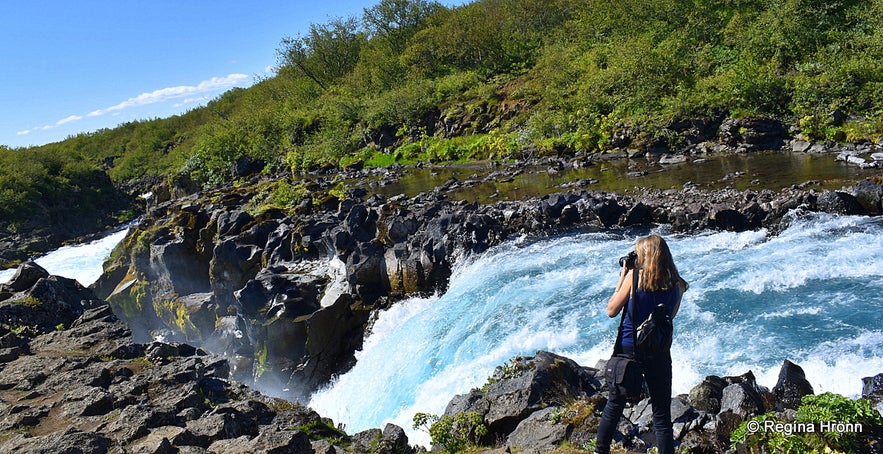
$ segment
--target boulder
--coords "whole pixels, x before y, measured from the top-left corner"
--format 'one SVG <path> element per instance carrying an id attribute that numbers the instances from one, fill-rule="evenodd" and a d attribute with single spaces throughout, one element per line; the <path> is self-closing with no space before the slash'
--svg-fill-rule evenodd
<path id="1" fill-rule="evenodd" d="M 39 279 L 49 277 L 49 273 L 39 265 L 32 261 L 28 261 L 21 264 L 17 269 L 15 273 L 9 282 L 0 286 L 11 292 L 22 292 L 33 287 Z"/>
<path id="2" fill-rule="evenodd" d="M 807 141 L 801 140 L 793 140 L 791 143 L 791 147 L 792 151 L 796 152 L 803 153 L 808 151 L 812 145 L 812 143 Z"/>
<path id="3" fill-rule="evenodd" d="M 818 196 L 816 203 L 817 209 L 822 212 L 844 215 L 857 215 L 866 214 L 866 211 L 856 198 L 852 195 L 848 193 L 840 191 L 826 191 Z"/>
<path id="4" fill-rule="evenodd" d="M 559 407 L 549 407 L 535 412 L 520 422 L 513 432 L 507 437 L 506 446 L 528 452 L 549 452 L 557 448 L 568 437 L 568 425 L 553 420 L 554 412 L 559 411 Z"/>
<path id="5" fill-rule="evenodd" d="M 690 404 L 698 410 L 710 413 L 718 413 L 721 408 L 721 400 L 724 394 L 724 388 L 728 385 L 724 379 L 714 375 L 709 375 L 700 383 L 691 389 L 689 397 Z"/>
<path id="6" fill-rule="evenodd" d="M 355 452 L 373 452 L 378 445 L 384 433 L 379 428 L 372 428 L 352 435 L 352 447 Z"/>
<path id="7" fill-rule="evenodd" d="M 883 186 L 866 179 L 849 189 L 849 193 L 854 196 L 858 203 L 866 213 L 873 215 L 883 213 Z"/>
<path id="8" fill-rule="evenodd" d="M 403 428 L 393 424 L 386 424 L 382 432 L 377 451 L 378 454 L 411 454 L 413 450 L 408 443 L 408 438 Z"/>
<path id="9" fill-rule="evenodd" d="M 623 207 L 616 200 L 606 199 L 593 207 L 596 214 L 597 218 L 604 227 L 610 227 L 616 225 L 624 214 L 627 212 L 627 208 Z"/>
<path id="10" fill-rule="evenodd" d="M 745 215 L 738 211 L 733 209 L 722 209 L 712 213 L 710 217 L 717 229 L 722 230 L 738 232 L 748 231 L 751 226 L 749 221 Z"/>
<path id="11" fill-rule="evenodd" d="M 720 413 L 730 412 L 738 417 L 743 421 L 753 416 L 764 412 L 760 397 L 754 389 L 748 384 L 743 382 L 731 384 L 724 388 L 722 393 Z"/>
<path id="12" fill-rule="evenodd" d="M 782 148 L 788 132 L 780 120 L 772 118 L 745 118 L 735 119 L 731 118 L 723 121 L 719 128 L 718 135 L 720 141 L 727 145 L 734 147 L 742 147 L 749 151 L 766 150 L 777 150 Z"/>
<path id="13" fill-rule="evenodd" d="M 600 382 L 587 370 L 583 368 L 570 359 L 544 351 L 538 351 L 534 357 L 517 357 L 508 366 L 496 368 L 485 394 L 481 396 L 472 391 L 466 398 L 455 398 L 445 411 L 445 415 L 453 416 L 462 411 L 475 411 L 483 414 L 491 439 L 506 437 L 525 419 L 533 413 L 543 408 L 554 405 L 563 405 L 567 402 L 597 393 L 600 388 Z"/>
<path id="14" fill-rule="evenodd" d="M 862 393 L 862 397 L 871 401 L 883 415 L 883 374 L 879 374 L 872 377 L 866 377 L 862 378 L 863 386 Z"/>
<path id="15" fill-rule="evenodd" d="M 22 289 L 15 292 L 5 291 L 0 287 L 0 293 L 6 296 L 0 303 L 0 320 L 14 325 L 31 327 L 41 333 L 51 332 L 62 326 L 68 326 L 86 310 L 100 304 L 100 300 L 88 289 L 75 280 L 58 276 L 48 276 L 42 268 L 31 262 L 21 265 L 11 283 L 2 286 L 11 289 Z"/>
<path id="16" fill-rule="evenodd" d="M 777 383 L 774 387 L 773 391 L 779 404 L 784 408 L 791 409 L 796 409 L 800 406 L 802 397 L 806 395 L 810 395 L 814 394 L 813 387 L 806 378 L 804 372 L 801 367 L 788 360 L 785 360 L 780 370 Z"/>
<path id="17" fill-rule="evenodd" d="M 266 164 L 263 160 L 254 159 L 247 155 L 243 155 L 235 160 L 231 165 L 231 172 L 234 177 L 247 177 L 258 173 L 262 171 Z"/>
<path id="18" fill-rule="evenodd" d="M 652 223 L 652 208 L 640 201 L 634 205 L 624 214 L 622 219 L 618 223 L 623 226 L 646 225 Z"/>
<path id="19" fill-rule="evenodd" d="M 280 317 L 292 319 L 311 314 L 320 308 L 319 297 L 326 279 L 303 274 L 288 273 L 284 267 L 272 267 L 263 270 L 253 279 L 247 282 L 243 288 L 234 292 L 234 295 L 248 315 L 256 318 L 261 312 L 265 314 L 267 318 Z"/>

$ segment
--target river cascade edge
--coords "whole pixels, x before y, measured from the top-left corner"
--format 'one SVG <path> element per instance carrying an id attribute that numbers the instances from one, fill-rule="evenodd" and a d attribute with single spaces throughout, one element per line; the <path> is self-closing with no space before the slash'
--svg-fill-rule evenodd
<path id="1" fill-rule="evenodd" d="M 843 214 L 880 215 L 882 187 L 868 180 L 840 191 L 821 191 L 797 187 L 774 191 L 702 190 L 688 186 L 682 191 L 651 191 L 635 196 L 583 190 L 518 201 L 482 205 L 448 200 L 445 194 L 460 185 L 455 180 L 431 192 L 412 197 L 380 197 L 354 189 L 341 198 L 332 197 L 298 207 L 294 216 L 277 210 L 252 215 L 245 207 L 252 197 L 247 192 L 211 191 L 160 203 L 127 236 L 94 289 L 99 300 L 109 300 L 113 313 L 128 324 L 136 345 L 200 345 L 204 354 L 217 353 L 231 359 L 227 379 L 251 383 L 258 389 L 300 400 L 333 376 L 350 368 L 374 313 L 409 295 L 443 292 L 457 255 L 479 253 L 511 239 L 596 229 L 616 229 L 664 224 L 681 233 L 711 229 L 738 231 L 763 228 L 776 233 L 788 220 L 788 213 L 804 211 Z M 158 331 L 167 342 L 151 343 Z M 330 180 L 317 184 L 331 186 Z"/>
<path id="2" fill-rule="evenodd" d="M 0 325 L 0 434 L 0 448 L 12 452 L 190 452 L 413 453 L 426 452 L 424 447 L 410 445 L 403 429 L 392 424 L 350 435 L 306 406 L 262 394 L 231 378 L 228 360 L 184 343 L 136 343 L 126 325 L 115 316 L 110 306 L 74 280 L 51 275 L 34 263 L 25 263 L 9 283 L 0 285 L 0 312 L 10 323 L 26 329 L 8 329 L 7 324 Z M 539 351 L 532 357 L 516 357 L 497 368 L 485 386 L 452 398 L 443 416 L 478 415 L 488 431 L 472 438 L 484 446 L 502 446 L 485 452 L 555 452 L 562 443 L 584 448 L 591 445 L 605 398 L 604 360 L 589 368 L 552 352 Z M 796 412 L 802 397 L 814 393 L 801 367 L 785 359 L 773 388 L 758 383 L 751 371 L 738 376 L 708 376 L 687 394 L 673 397 L 672 414 L 677 441 L 689 452 L 744 452 L 745 446 L 730 446 L 730 434 L 744 421 L 769 411 L 779 421 L 797 427 Z M 643 452 L 653 441 L 648 398 L 628 408 L 615 440 L 629 450 Z M 853 452 L 879 452 L 883 437 L 883 425 L 851 421 L 857 436 Z M 863 397 L 883 406 L 883 374 L 864 379 Z"/>

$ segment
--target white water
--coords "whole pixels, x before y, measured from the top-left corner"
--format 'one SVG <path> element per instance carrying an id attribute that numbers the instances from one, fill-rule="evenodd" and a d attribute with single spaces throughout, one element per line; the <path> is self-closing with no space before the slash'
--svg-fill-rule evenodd
<path id="1" fill-rule="evenodd" d="M 357 366 L 311 400 L 311 407 L 345 425 L 349 433 L 393 422 L 408 430 L 411 443 L 428 445 L 428 436 L 410 429 L 415 412 L 441 413 L 452 396 L 483 384 L 496 366 L 517 355 L 531 355 L 539 348 L 566 355 L 589 367 L 609 355 L 618 320 L 605 317 L 604 308 L 617 276 L 616 259 L 628 251 L 640 234 L 592 233 L 528 244 L 509 243 L 458 265 L 447 293 L 432 298 L 407 300 L 382 314 L 359 354 Z M 761 384 L 772 388 L 784 358 L 800 363 L 817 392 L 831 391 L 854 397 L 861 392 L 861 379 L 883 371 L 883 218 L 815 216 L 799 220 L 779 236 L 768 238 L 764 232 L 717 233 L 683 236 L 666 235 L 682 273 L 691 284 L 676 320 L 674 392 L 685 393 L 706 375 L 740 374 L 752 369 Z M 100 276 L 102 261 L 127 232 L 123 230 L 87 244 L 65 247 L 36 260 L 51 273 L 73 278 L 88 286 Z M 5 282 L 15 270 L 0 271 L 0 282 Z"/>
<path id="2" fill-rule="evenodd" d="M 357 357 L 357 366 L 311 398 L 310 407 L 344 425 L 350 433 L 393 422 L 406 429 L 412 443 L 428 445 L 428 435 L 411 429 L 413 415 L 418 412 L 442 413 L 450 398 L 485 383 L 495 367 L 518 355 L 531 355 L 541 348 L 573 358 L 582 365 L 592 366 L 610 354 L 618 319 L 609 319 L 603 311 L 618 275 L 617 258 L 630 250 L 636 238 L 648 232 L 626 234 L 596 233 L 559 238 L 527 245 L 507 244 L 459 265 L 445 295 L 402 302 L 381 315 Z M 831 391 L 854 397 L 861 392 L 861 378 L 883 372 L 883 218 L 814 216 L 797 220 L 782 234 L 768 238 L 765 232 L 666 235 L 682 274 L 691 284 L 677 318 L 673 352 L 675 393 L 685 393 L 707 375 L 733 375 L 752 370 L 763 386 L 774 387 L 782 360 L 789 359 L 802 366 L 817 393 Z"/>
<path id="3" fill-rule="evenodd" d="M 102 274 L 102 264 L 104 260 L 118 243 L 125 237 L 129 229 L 123 229 L 112 233 L 92 242 L 62 247 L 34 260 L 51 274 L 78 280 L 83 286 L 88 286 L 95 282 Z M 6 282 L 15 274 L 16 268 L 0 271 L 0 282 Z"/>

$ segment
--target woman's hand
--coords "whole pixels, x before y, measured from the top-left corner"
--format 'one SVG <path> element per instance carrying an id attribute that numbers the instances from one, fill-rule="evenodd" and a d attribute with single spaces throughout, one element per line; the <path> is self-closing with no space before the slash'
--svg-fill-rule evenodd
<path id="1" fill-rule="evenodd" d="M 621 271 L 620 278 L 615 291 L 608 302 L 607 310 L 607 314 L 610 318 L 617 316 L 624 306 L 627 304 L 632 285 L 631 272 L 628 268 L 624 266 Z"/>

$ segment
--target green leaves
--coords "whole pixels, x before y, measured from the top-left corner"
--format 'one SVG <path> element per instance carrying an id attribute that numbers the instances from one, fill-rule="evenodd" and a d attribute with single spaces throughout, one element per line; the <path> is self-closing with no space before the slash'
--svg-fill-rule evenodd
<path id="1" fill-rule="evenodd" d="M 821 140 L 881 140 L 883 131 L 883 2 L 879 0 L 725 0 L 478 0 L 450 9 L 430 0 L 380 0 L 358 17 L 336 18 L 281 41 L 277 73 L 246 89 L 233 89 L 199 109 L 172 118 L 130 122 L 113 129 L 81 134 L 59 143 L 19 150 L 0 146 L 0 230 L 26 229 L 36 219 L 66 222 L 75 218 L 64 213 L 79 204 L 101 208 L 120 195 L 102 181 L 108 174 L 113 181 L 143 190 L 160 179 L 183 174 L 204 186 L 231 183 L 231 164 L 242 155 L 266 163 L 268 171 L 289 167 L 296 170 L 339 165 L 361 158 L 369 144 L 382 143 L 380 152 L 397 149 L 395 157 L 371 159 L 374 164 L 417 160 L 502 159 L 523 154 L 605 150 L 639 143 L 670 143 L 664 126 L 673 120 L 726 115 L 734 117 L 773 115 L 805 129 L 806 137 Z M 837 109 L 849 121 L 833 125 L 829 114 Z M 494 107 L 504 103 L 523 106 L 504 112 Z"/>
<path id="2" fill-rule="evenodd" d="M 803 397 L 801 406 L 797 409 L 795 421 L 781 421 L 775 412 L 757 416 L 743 423 L 730 435 L 734 450 L 737 445 L 743 444 L 750 448 L 775 453 L 848 452 L 866 452 L 867 446 L 862 446 L 863 440 L 872 439 L 883 431 L 883 418 L 866 399 L 851 400 L 839 394 L 826 393 L 819 395 L 808 395 Z"/>
<path id="3" fill-rule="evenodd" d="M 308 32 L 295 38 L 286 38 L 282 40 L 283 47 L 279 52 L 282 64 L 314 81 L 323 89 L 327 89 L 333 82 L 349 73 L 355 66 L 359 59 L 360 50 L 365 40 L 365 34 L 359 31 L 358 21 L 354 18 L 332 20 L 326 24 L 311 24 Z"/>
<path id="4" fill-rule="evenodd" d="M 483 415 L 477 412 L 460 412 L 453 417 L 446 415 L 440 417 L 434 414 L 420 413 L 415 414 L 413 428 L 424 430 L 430 434 L 432 445 L 440 446 L 447 452 L 451 454 L 457 453 L 468 446 L 477 446 L 482 438 L 488 434 L 488 429 L 484 424 Z"/>

